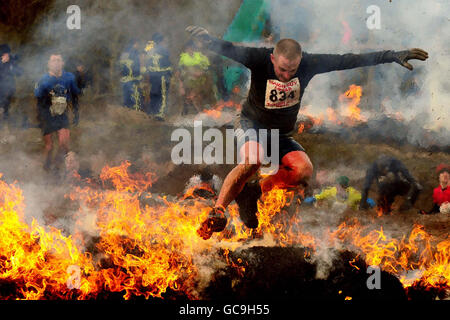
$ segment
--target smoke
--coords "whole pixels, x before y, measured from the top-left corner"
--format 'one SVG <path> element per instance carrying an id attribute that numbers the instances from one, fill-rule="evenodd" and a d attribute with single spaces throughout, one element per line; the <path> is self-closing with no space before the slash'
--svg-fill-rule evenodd
<path id="1" fill-rule="evenodd" d="M 47 60 L 51 52 L 61 52 L 69 67 L 71 60 L 80 60 L 94 75 L 94 84 L 81 98 L 81 123 L 73 132 L 73 146 L 81 169 L 88 166 L 92 176 L 98 176 L 105 165 L 116 165 L 125 160 L 137 160 L 141 168 L 149 168 L 149 164 L 156 166 L 161 177 L 172 169 L 161 158 L 170 139 L 169 126 L 155 124 L 141 113 L 120 108 L 121 93 L 118 61 L 120 54 L 132 38 L 138 38 L 143 45 L 157 31 L 166 34 L 174 65 L 187 38 L 184 28 L 191 24 L 204 26 L 214 35 L 221 37 L 242 1 L 153 1 L 144 2 L 111 0 L 98 4 L 91 1 L 77 1 L 81 11 L 81 30 L 68 30 L 66 24 L 68 16 L 66 9 L 73 1 L 54 1 L 48 14 L 40 18 L 25 42 L 13 47 L 20 57 L 20 66 L 26 71 L 16 84 L 20 110 L 32 115 L 30 120 L 34 122 L 35 102 L 33 95 L 34 85 L 46 71 Z M 330 106 L 336 106 L 339 96 L 352 82 L 363 86 L 363 99 L 360 106 L 374 120 L 368 124 L 372 131 L 397 135 L 400 140 L 424 147 L 437 142 L 441 146 L 450 145 L 448 67 L 450 63 L 450 50 L 444 39 L 449 39 L 448 17 L 449 3 L 443 0 L 435 0 L 412 5 L 406 0 L 377 3 L 381 10 L 381 30 L 368 30 L 366 26 L 367 8 L 372 1 L 302 0 L 272 0 L 270 14 L 272 27 L 280 32 L 280 37 L 290 37 L 300 40 L 305 51 L 312 53 L 354 53 L 388 49 L 399 50 L 418 46 L 429 52 L 430 57 L 427 62 L 413 61 L 415 71 L 411 72 L 396 64 L 379 66 L 318 76 L 310 84 L 303 99 L 303 106 L 309 105 L 312 113 L 318 114 Z M 86 207 L 72 208 L 65 197 L 74 187 L 62 178 L 49 178 L 42 168 L 43 160 L 41 153 L 43 143 L 39 128 L 33 128 L 23 133 L 1 131 L 0 142 L 1 157 L 0 170 L 8 180 L 17 180 L 24 193 L 26 220 L 29 224 L 35 218 L 40 225 L 50 225 L 61 229 L 70 235 L 75 229 L 75 212 L 84 213 L 77 227 L 89 237 L 95 237 L 98 231 L 95 225 L 96 214 Z M 200 246 L 193 257 L 199 273 L 199 291 L 208 284 L 212 274 L 223 265 L 223 257 L 219 258 L 218 249 L 227 247 L 244 249 L 255 246 L 273 246 L 277 243 L 270 235 L 243 243 L 216 244 L 217 251 L 207 250 Z M 322 239 L 325 230 L 336 228 L 346 216 L 342 207 L 326 210 L 302 210 L 302 226 L 316 239 Z M 321 184 L 333 183 L 338 175 L 346 175 L 352 180 L 361 180 L 366 171 L 343 164 L 331 172 L 317 173 Z M 324 238 L 311 258 L 320 261 L 317 278 L 325 278 L 335 256 Z M 212 119 L 203 115 L 199 117 L 179 117 L 171 125 L 191 127 L 194 120 L 202 120 L 205 127 L 227 125 L 235 115 L 225 111 L 219 119 Z M 401 112 L 408 130 L 389 130 L 376 120 L 385 115 Z M 419 91 L 410 93 L 403 88 L 412 79 Z M 392 225 L 393 231 L 406 233 L 407 227 Z M 433 132 L 432 139 L 424 135 L 424 129 Z M 214 181 L 216 191 L 221 186 L 217 177 Z M 369 218 L 361 217 L 362 221 L 369 223 Z M 185 181 L 172 182 L 184 185 Z M 101 105 L 96 102 L 102 97 Z"/>
<path id="2" fill-rule="evenodd" d="M 450 34 L 448 16 L 450 12 L 450 4 L 446 1 L 438 0 L 425 2 L 412 6 L 409 1 L 384 1 L 380 2 L 366 1 L 296 1 L 274 0 L 271 4 L 271 20 L 274 30 L 278 30 L 281 38 L 290 37 L 300 41 L 305 51 L 312 53 L 359 53 L 383 50 L 404 50 L 410 48 L 421 48 L 429 52 L 429 59 L 425 62 L 417 60 L 411 62 L 416 70 L 411 72 L 397 64 L 386 64 L 362 69 L 334 72 L 326 75 L 316 76 L 311 82 L 303 98 L 303 106 L 309 105 L 312 114 L 324 113 L 327 107 L 335 107 L 337 99 L 348 87 L 353 82 L 363 87 L 363 96 L 360 106 L 363 112 L 370 112 L 372 118 L 390 114 L 400 113 L 409 128 L 407 136 L 400 139 L 411 144 L 426 147 L 433 144 L 443 147 L 450 144 L 450 127 L 448 101 L 450 97 L 448 74 L 450 62 L 450 49 L 446 40 Z M 366 13 L 367 8 L 372 5 L 380 7 L 380 29 L 369 30 L 366 23 L 374 12 Z M 427 141 L 428 130 L 433 132 L 433 141 Z M 380 126 L 377 131 L 382 132 L 387 128 Z"/>
<path id="3" fill-rule="evenodd" d="M 194 121 L 202 121 L 202 126 L 207 127 L 220 127 L 228 125 L 233 122 L 236 116 L 236 111 L 234 110 L 232 111 L 224 110 L 219 112 L 218 116 L 211 116 L 206 113 L 202 113 L 194 115 L 180 116 L 174 117 L 173 121 L 173 125 L 177 127 L 194 127 Z"/>

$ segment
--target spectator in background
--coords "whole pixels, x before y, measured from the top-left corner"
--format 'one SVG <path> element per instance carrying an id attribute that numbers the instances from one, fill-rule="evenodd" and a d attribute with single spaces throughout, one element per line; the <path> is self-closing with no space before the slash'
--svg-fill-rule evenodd
<path id="1" fill-rule="evenodd" d="M 434 214 L 439 212 L 444 213 L 450 214 L 450 165 L 441 164 L 436 167 L 436 172 L 438 176 L 439 184 L 433 191 L 433 208 L 427 212 L 423 210 L 420 211 L 421 214 Z"/>
<path id="2" fill-rule="evenodd" d="M 377 204 L 384 214 L 391 212 L 391 207 L 397 195 L 404 196 L 405 200 L 401 209 L 404 210 L 410 209 L 414 204 L 420 192 L 423 188 L 414 178 L 402 162 L 395 158 L 382 155 L 367 169 L 365 181 L 363 189 L 362 198 L 360 204 L 360 209 L 368 209 L 367 199 L 368 193 L 374 179 L 377 181 L 378 189 L 378 197 Z"/>
<path id="3" fill-rule="evenodd" d="M 11 50 L 8 44 L 2 44 L 0 47 L 0 59 L 1 57 L 0 66 L 0 128 L 3 122 L 9 122 L 9 112 L 10 106 L 16 90 L 15 81 L 15 77 L 22 75 L 22 70 L 17 64 L 17 57 L 11 54 Z"/>
<path id="4" fill-rule="evenodd" d="M 139 44 L 137 40 L 133 39 L 129 44 L 125 51 L 122 54 L 120 58 L 121 73 L 122 77 L 120 81 L 122 82 L 123 94 L 123 105 L 131 109 L 138 110 L 142 110 L 142 91 L 140 87 L 140 83 L 142 79 L 140 71 L 140 67 Z"/>
<path id="5" fill-rule="evenodd" d="M 64 158 L 69 152 L 70 133 L 67 107 L 73 96 L 80 94 L 80 90 L 77 86 L 75 77 L 72 73 L 66 72 L 63 70 L 64 62 L 60 53 L 51 53 L 48 63 L 48 73 L 43 76 L 37 84 L 34 93 L 37 99 L 38 113 L 38 118 L 44 138 L 45 148 L 44 154 L 46 159 L 45 160 L 44 169 L 48 171 L 54 162 L 59 168 L 64 164 Z M 55 161 L 52 160 L 53 143 L 51 135 L 56 132 L 58 136 L 59 148 Z"/>
<path id="6" fill-rule="evenodd" d="M 184 100 L 184 104 L 183 114 L 193 113 L 200 113 L 206 105 L 211 105 L 217 100 L 213 84 L 213 80 L 209 71 L 211 63 L 208 57 L 201 52 L 202 43 L 197 40 L 190 39 L 185 47 L 184 52 L 181 53 L 178 65 L 179 71 L 177 74 L 180 80 L 180 94 Z"/>
<path id="7" fill-rule="evenodd" d="M 152 42 L 146 47 L 145 62 L 145 71 L 148 72 L 150 84 L 150 102 L 145 111 L 149 114 L 155 115 L 155 119 L 160 121 L 164 120 L 167 106 L 169 88 L 172 71 L 172 66 L 170 60 L 170 56 L 164 36 L 160 33 L 155 33 L 152 37 Z"/>
<path id="8" fill-rule="evenodd" d="M 79 120 L 79 95 L 83 95 L 83 90 L 92 83 L 92 75 L 90 71 L 86 69 L 82 62 L 76 59 L 67 64 L 70 66 L 67 68 L 69 72 L 73 73 L 75 77 L 75 81 L 77 86 L 80 90 L 80 94 L 78 95 L 73 95 L 71 100 L 72 106 L 72 110 L 74 115 L 73 120 L 73 125 L 78 125 Z"/>

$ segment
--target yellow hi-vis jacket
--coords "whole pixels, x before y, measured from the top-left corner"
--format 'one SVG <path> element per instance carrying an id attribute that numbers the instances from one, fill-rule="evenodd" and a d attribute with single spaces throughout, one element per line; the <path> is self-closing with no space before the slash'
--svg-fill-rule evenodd
<path id="1" fill-rule="evenodd" d="M 210 62 L 208 58 L 200 52 L 194 52 L 192 57 L 189 53 L 181 53 L 179 62 L 179 66 L 182 67 L 198 67 L 204 70 L 208 69 L 210 65 Z"/>
<path id="2" fill-rule="evenodd" d="M 346 199 L 338 199 L 337 192 L 337 187 L 331 187 L 323 189 L 319 194 L 314 196 L 318 202 L 318 203 L 323 202 L 327 202 L 331 203 L 336 201 L 345 203 L 349 207 L 354 210 L 357 210 L 359 204 L 361 200 L 361 193 L 353 187 L 348 187 L 345 189 L 346 193 Z"/>

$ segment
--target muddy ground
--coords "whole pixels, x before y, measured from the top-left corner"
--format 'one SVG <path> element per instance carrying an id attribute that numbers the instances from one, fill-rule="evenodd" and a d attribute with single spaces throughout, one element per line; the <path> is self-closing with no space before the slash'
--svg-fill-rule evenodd
<path id="1" fill-rule="evenodd" d="M 114 166 L 128 159 L 133 165 L 132 170 L 153 171 L 158 178 L 152 188 L 151 192 L 163 194 L 181 195 L 190 177 L 207 168 L 223 179 L 233 165 L 174 165 L 170 158 L 171 150 L 176 143 L 170 140 L 171 133 L 177 128 L 181 120 L 189 126 L 193 119 L 177 117 L 176 107 L 172 106 L 172 115 L 164 122 L 156 121 L 141 112 L 127 109 L 100 99 L 89 104 L 85 98 L 81 106 L 81 119 L 79 125 L 71 129 L 72 149 L 76 154 L 80 164 L 80 172 L 86 176 L 97 177 L 105 165 Z M 305 210 L 304 227 L 313 229 L 332 220 L 336 225 L 350 217 L 356 217 L 365 224 L 371 225 L 375 228 L 382 226 L 394 236 L 400 237 L 412 229 L 413 224 L 423 224 L 427 232 L 439 239 L 448 237 L 450 216 L 441 214 L 430 216 L 424 216 L 417 213 L 419 209 L 430 209 L 432 205 L 431 195 L 433 188 L 437 186 L 436 165 L 443 162 L 450 163 L 450 154 L 442 152 L 432 152 L 409 145 L 388 145 L 380 141 L 345 141 L 330 134 L 313 134 L 303 133 L 295 137 L 307 151 L 314 165 L 315 177 L 309 192 L 317 191 L 321 185 L 332 183 L 337 176 L 345 174 L 350 178 L 353 186 L 361 190 L 366 169 L 371 162 L 382 153 L 392 155 L 402 160 L 424 188 L 413 209 L 403 212 L 394 211 L 392 215 L 378 217 L 374 210 L 363 212 L 348 210 L 341 214 L 310 208 Z M 61 187 L 63 179 L 46 173 L 42 167 L 43 162 L 42 151 L 44 146 L 41 133 L 31 111 L 30 122 L 31 128 L 24 129 L 17 126 L 5 126 L 0 129 L 0 170 L 5 180 L 11 183 L 15 181 L 24 188 L 25 198 L 29 195 L 39 199 L 30 202 L 45 212 L 45 207 L 51 207 L 54 197 L 45 196 L 45 190 L 59 190 L 60 194 L 66 189 Z M 223 129 L 230 125 L 233 113 L 230 113 L 216 124 Z M 372 186 L 369 196 L 376 198 L 376 187 Z M 29 210 L 27 214 L 34 215 L 33 211 Z"/>

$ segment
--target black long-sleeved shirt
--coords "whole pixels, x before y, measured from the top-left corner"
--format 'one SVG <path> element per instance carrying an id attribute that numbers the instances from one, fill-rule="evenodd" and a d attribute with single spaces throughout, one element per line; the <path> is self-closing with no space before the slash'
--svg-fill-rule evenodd
<path id="1" fill-rule="evenodd" d="M 401 161 L 395 158 L 391 157 L 381 156 L 374 162 L 372 164 L 367 170 L 363 189 L 361 202 L 364 203 L 367 199 L 368 193 L 374 179 L 375 181 L 376 179 L 378 188 L 380 188 L 381 183 L 395 183 L 399 181 L 404 181 L 413 184 L 417 182 L 405 166 Z"/>
<path id="2" fill-rule="evenodd" d="M 15 77 L 20 76 L 23 72 L 21 68 L 17 64 L 17 59 L 14 55 L 10 55 L 10 60 L 5 63 L 0 62 L 0 95 L 4 96 L 5 95 L 10 95 L 14 94 L 15 90 Z"/>
<path id="3" fill-rule="evenodd" d="M 301 99 L 310 80 L 317 74 L 338 70 L 342 70 L 393 62 L 387 51 L 383 51 L 363 54 L 310 54 L 303 51 L 301 61 L 297 71 L 293 78 L 287 83 L 280 82 L 277 78 L 270 58 L 273 48 L 257 48 L 237 46 L 230 42 L 210 37 L 209 49 L 242 64 L 251 70 L 251 83 L 248 97 L 242 108 L 243 115 L 263 125 L 268 129 L 278 129 L 284 134 L 293 132 L 300 106 Z"/>

